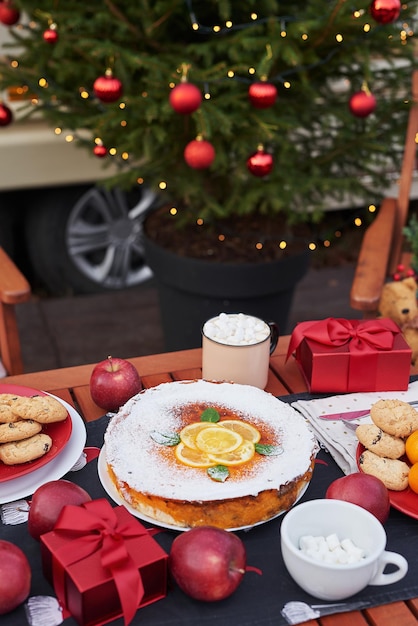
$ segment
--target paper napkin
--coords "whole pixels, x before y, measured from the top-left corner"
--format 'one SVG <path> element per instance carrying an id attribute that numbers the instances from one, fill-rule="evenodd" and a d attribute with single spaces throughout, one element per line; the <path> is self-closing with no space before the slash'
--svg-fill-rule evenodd
<path id="1" fill-rule="evenodd" d="M 306 418 L 319 441 L 329 452 L 345 474 L 349 474 L 358 471 L 356 456 L 358 445 L 358 440 L 355 434 L 355 429 L 358 424 L 372 423 L 369 412 L 371 405 L 381 399 L 396 399 L 411 403 L 418 403 L 418 381 L 410 383 L 406 391 L 394 392 L 377 392 L 344 394 L 310 400 L 298 400 L 291 405 Z"/>

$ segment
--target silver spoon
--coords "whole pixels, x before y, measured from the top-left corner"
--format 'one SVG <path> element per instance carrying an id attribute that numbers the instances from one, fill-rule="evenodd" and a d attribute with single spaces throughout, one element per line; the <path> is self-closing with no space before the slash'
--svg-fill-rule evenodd
<path id="1" fill-rule="evenodd" d="M 318 618 L 324 615 L 329 615 L 335 613 L 335 607 L 342 607 L 346 605 L 344 603 L 316 605 L 309 605 L 306 603 L 299 601 L 291 601 L 286 603 L 281 611 L 281 615 L 285 618 L 288 624 L 298 624 L 305 621 Z M 323 609 L 320 611 L 316 609 Z"/>

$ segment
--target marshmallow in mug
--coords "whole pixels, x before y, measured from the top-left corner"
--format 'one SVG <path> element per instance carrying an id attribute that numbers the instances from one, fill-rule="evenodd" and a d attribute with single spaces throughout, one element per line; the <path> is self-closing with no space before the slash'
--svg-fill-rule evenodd
<path id="1" fill-rule="evenodd" d="M 326 563 L 341 564 L 349 564 L 358 562 L 366 556 L 364 549 L 357 547 L 348 537 L 340 540 L 337 534 L 333 533 L 325 537 L 323 536 L 317 536 L 305 535 L 300 538 L 299 543 L 299 547 L 304 554 L 316 560 L 322 561 Z"/>
<path id="2" fill-rule="evenodd" d="M 228 345 L 252 345 L 264 341 L 270 334 L 270 328 L 265 322 L 257 318 L 243 313 L 231 314 L 221 313 L 220 315 L 207 321 L 204 325 L 203 330 L 204 334 L 210 339 Z"/>

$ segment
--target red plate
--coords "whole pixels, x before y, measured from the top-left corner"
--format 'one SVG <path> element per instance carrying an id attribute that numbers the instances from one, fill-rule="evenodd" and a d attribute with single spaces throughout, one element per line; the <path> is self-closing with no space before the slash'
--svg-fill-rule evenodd
<path id="1" fill-rule="evenodd" d="M 0 482 L 2 482 L 17 478 L 29 473 L 47 464 L 61 452 L 69 440 L 72 430 L 72 421 L 69 414 L 66 419 L 60 422 L 43 425 L 42 432 L 48 434 L 52 439 L 52 445 L 50 450 L 41 458 L 22 464 L 10 466 L 0 462 Z M 22 396 L 43 395 L 48 395 L 43 392 L 32 388 L 14 385 L 0 384 L 0 393 L 9 393 Z"/>
<path id="2" fill-rule="evenodd" d="M 397 491 L 389 490 L 389 498 L 392 507 L 413 518 L 418 519 L 418 495 L 408 487 L 408 488 L 402 491 Z M 357 464 L 361 472 L 361 468 L 358 461 L 360 456 L 365 449 L 365 448 L 362 444 L 358 444 L 356 455 Z"/>

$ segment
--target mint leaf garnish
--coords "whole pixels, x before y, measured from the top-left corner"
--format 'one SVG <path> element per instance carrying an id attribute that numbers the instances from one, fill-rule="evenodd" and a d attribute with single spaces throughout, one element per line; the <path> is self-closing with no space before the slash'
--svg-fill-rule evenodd
<path id="1" fill-rule="evenodd" d="M 271 456 L 277 456 L 282 454 L 283 452 L 283 448 L 279 446 L 275 446 L 270 444 L 260 444 L 256 443 L 255 446 L 255 451 L 260 454 L 262 455 Z"/>
<path id="2" fill-rule="evenodd" d="M 150 437 L 157 443 L 161 445 L 172 446 L 177 446 L 180 442 L 180 437 L 177 433 L 173 432 L 163 433 L 156 431 L 152 431 Z"/>
<path id="3" fill-rule="evenodd" d="M 229 476 L 229 471 L 227 467 L 223 465 L 215 465 L 217 466 L 209 467 L 207 470 L 207 474 L 209 475 L 211 479 L 220 482 L 225 482 L 225 481 Z"/>
<path id="4" fill-rule="evenodd" d="M 216 409 L 212 408 L 207 408 L 202 412 L 201 417 L 201 421 L 211 422 L 215 423 L 219 421 L 220 421 L 220 417 L 219 413 Z"/>

